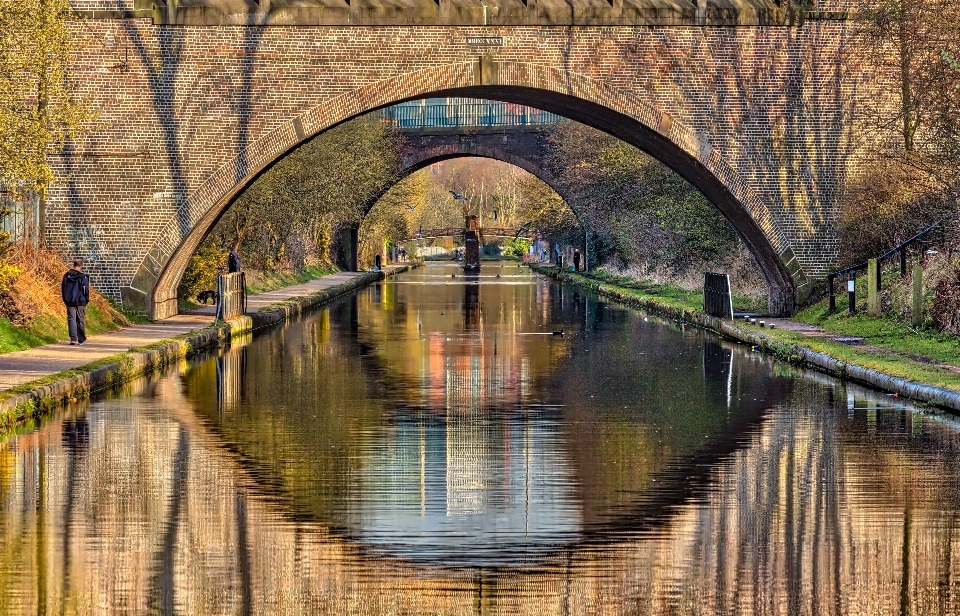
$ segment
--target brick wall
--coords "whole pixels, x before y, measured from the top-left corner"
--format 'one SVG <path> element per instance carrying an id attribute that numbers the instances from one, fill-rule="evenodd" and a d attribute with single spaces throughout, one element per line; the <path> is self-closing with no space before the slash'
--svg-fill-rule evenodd
<path id="1" fill-rule="evenodd" d="M 260 170 L 298 142 L 332 124 L 379 106 L 453 87 L 472 87 L 471 95 L 497 95 L 496 86 L 528 86 L 526 102 L 558 104 L 573 101 L 565 110 L 577 119 L 647 139 L 630 125 L 645 126 L 652 137 L 640 145 L 659 148 L 651 153 L 681 166 L 713 188 L 719 201 L 727 190 L 740 209 L 738 229 L 761 228 L 767 247 L 798 286 L 826 273 L 837 252 L 834 225 L 840 183 L 856 155 L 848 118 L 875 81 L 846 62 L 847 25 L 842 22 L 809 22 L 802 28 L 487 27 L 159 27 L 144 19 L 89 21 L 85 26 L 95 33 L 76 56 L 74 79 L 101 112 L 100 128 L 88 139 L 52 160 L 64 181 L 49 190 L 46 238 L 66 255 L 85 256 L 99 288 L 135 308 L 147 306 L 156 286 L 157 302 L 170 304 L 171 284 L 204 233 L 236 193 Z M 503 46 L 478 48 L 467 44 L 467 36 L 503 37 Z"/>

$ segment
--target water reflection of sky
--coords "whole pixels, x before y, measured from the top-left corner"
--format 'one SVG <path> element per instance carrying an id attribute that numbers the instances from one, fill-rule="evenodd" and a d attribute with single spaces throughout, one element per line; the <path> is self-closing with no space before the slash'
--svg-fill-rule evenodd
<path id="1" fill-rule="evenodd" d="M 361 540 L 397 556 L 459 564 L 509 565 L 579 539 L 581 527 L 580 503 L 575 488 L 575 475 L 556 440 L 562 438 L 553 414 L 540 409 L 519 409 L 511 416 L 478 416 L 467 409 L 452 409 L 445 417 L 403 420 L 367 436 L 369 444 L 365 451 L 368 463 L 360 480 L 362 487 L 350 520 L 351 529 Z"/>
<path id="2" fill-rule="evenodd" d="M 542 284 L 524 268 L 494 265 L 479 275 L 464 275 L 457 267 L 434 266 L 389 283 L 395 293 L 394 301 L 416 306 L 416 330 L 397 320 L 376 334 L 389 340 L 392 351 L 383 358 L 386 365 L 396 361 L 398 347 L 415 365 L 413 371 L 398 367 L 397 378 L 405 379 L 406 395 L 419 405 L 409 410 L 392 410 L 391 421 L 362 434 L 364 467 L 346 525 L 351 533 L 369 546 L 395 556 L 454 564 L 514 565 L 580 538 L 581 520 L 576 474 L 563 446 L 559 408 L 525 407 L 532 393 L 530 345 L 518 338 L 524 328 L 544 329 L 517 304 L 535 296 L 516 294 L 514 285 L 532 286 Z M 372 322 L 363 315 L 382 306 L 383 294 L 370 303 L 361 302 L 359 321 Z M 434 286 L 446 287 L 438 299 Z"/>

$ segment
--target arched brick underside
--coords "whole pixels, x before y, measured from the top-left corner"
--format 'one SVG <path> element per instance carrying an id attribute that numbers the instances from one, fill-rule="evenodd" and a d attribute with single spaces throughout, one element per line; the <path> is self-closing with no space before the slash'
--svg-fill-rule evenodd
<path id="1" fill-rule="evenodd" d="M 540 179 L 561 196 L 565 198 L 557 180 L 541 163 L 535 156 L 526 155 L 508 147 L 491 147 L 467 138 L 455 144 L 448 144 L 432 147 L 410 148 L 402 157 L 398 175 L 401 179 L 435 163 L 451 159 L 469 157 L 487 158 L 505 162 L 524 170 Z M 387 187 L 384 193 L 391 188 Z"/>
<path id="2" fill-rule="evenodd" d="M 368 202 L 367 212 L 395 185 L 408 176 L 435 163 L 458 158 L 476 157 L 496 160 L 510 164 L 526 171 L 544 182 L 565 201 L 570 203 L 557 180 L 541 163 L 538 157 L 517 152 L 514 147 L 494 147 L 478 144 L 473 135 L 465 135 L 455 144 L 446 144 L 430 147 L 417 147 L 417 143 L 405 147 L 395 181 L 387 185 Z M 579 221 L 579 217 L 574 210 L 574 215 Z"/>
<path id="3" fill-rule="evenodd" d="M 185 200 L 142 262 L 128 291 L 148 296 L 151 318 L 162 318 L 177 313 L 176 290 L 186 265 L 199 244 L 230 204 L 256 177 L 293 148 L 322 131 L 357 116 L 401 101 L 436 96 L 462 96 L 492 99 L 528 105 L 553 112 L 594 127 L 626 141 L 662 161 L 698 188 L 732 224 L 753 254 L 770 287 L 770 311 L 775 314 L 790 314 L 795 306 L 795 288 L 806 282 L 785 236 L 768 207 L 743 178 L 697 133 L 644 100 L 641 93 L 614 89 L 605 84 L 558 68 L 518 62 L 493 62 L 483 58 L 476 62 L 459 63 L 405 74 L 334 97 L 288 121 L 268 135 L 252 143 L 230 163 L 220 168 Z"/>

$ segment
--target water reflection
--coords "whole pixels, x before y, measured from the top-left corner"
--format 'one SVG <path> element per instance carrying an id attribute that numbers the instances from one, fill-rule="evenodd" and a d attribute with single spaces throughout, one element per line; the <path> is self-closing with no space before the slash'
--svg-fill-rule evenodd
<path id="1" fill-rule="evenodd" d="M 518 270 L 467 281 L 431 269 L 362 292 L 316 315 L 71 411 L 65 418 L 0 445 L 0 613 L 25 613 L 634 614 L 957 614 L 954 546 L 960 502 L 959 431 L 955 421 L 890 406 L 890 399 L 813 374 L 802 374 L 696 330 L 687 330 L 565 290 Z"/>

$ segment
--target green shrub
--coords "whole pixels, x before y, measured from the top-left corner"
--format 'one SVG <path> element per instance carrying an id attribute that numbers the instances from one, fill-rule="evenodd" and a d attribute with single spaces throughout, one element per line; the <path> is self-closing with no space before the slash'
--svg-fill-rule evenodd
<path id="1" fill-rule="evenodd" d="M 227 252 L 211 244 L 204 243 L 192 256 L 185 271 L 178 288 L 178 297 L 191 302 L 195 300 L 196 296 L 202 290 L 217 290 L 217 275 L 224 268 L 227 258 Z"/>

